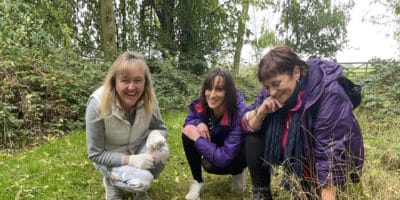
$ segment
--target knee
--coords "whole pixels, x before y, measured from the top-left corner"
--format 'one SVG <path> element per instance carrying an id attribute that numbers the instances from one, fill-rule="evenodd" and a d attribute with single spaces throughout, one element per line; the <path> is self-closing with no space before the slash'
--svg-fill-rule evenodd
<path id="1" fill-rule="evenodd" d="M 206 159 L 202 159 L 201 162 L 202 165 L 205 171 L 209 173 L 214 173 L 215 170 L 216 172 L 217 167 L 207 160 Z"/>
<path id="2" fill-rule="evenodd" d="M 255 156 L 259 156 L 260 153 L 263 153 L 264 149 L 264 138 L 256 135 L 248 135 L 246 138 L 246 142 L 245 146 L 246 150 L 246 154 L 247 158 L 248 156 L 252 157 Z"/>

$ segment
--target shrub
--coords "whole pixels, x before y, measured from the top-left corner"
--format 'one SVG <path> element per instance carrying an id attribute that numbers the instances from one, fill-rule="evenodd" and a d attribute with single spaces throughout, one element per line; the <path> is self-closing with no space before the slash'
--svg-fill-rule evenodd
<path id="1" fill-rule="evenodd" d="M 105 72 L 105 65 L 95 64 L 79 59 L 71 59 L 72 55 L 61 50 L 54 49 L 51 55 L 49 54 L 46 59 L 29 62 L 33 53 L 27 51 L 19 55 L 19 59 L 10 60 L 4 57 L 0 63 L 0 77 L 2 81 L 1 89 L 0 93 L 1 101 L 0 105 L 2 112 L 0 112 L 1 122 L 0 127 L 2 131 L 0 142 L 1 147 L 10 149 L 19 148 L 39 142 L 48 135 L 53 135 L 60 136 L 72 129 L 83 128 L 83 120 L 87 98 L 95 88 L 101 84 L 101 78 L 105 76 L 99 73 Z"/>
<path id="2" fill-rule="evenodd" d="M 373 72 L 366 75 L 358 78 L 357 82 L 360 82 L 363 87 L 363 100 L 361 105 L 361 109 L 366 111 L 370 113 L 370 118 L 374 120 L 385 121 L 386 118 L 400 115 L 400 63 L 393 60 L 374 60 L 372 65 L 375 70 Z"/>

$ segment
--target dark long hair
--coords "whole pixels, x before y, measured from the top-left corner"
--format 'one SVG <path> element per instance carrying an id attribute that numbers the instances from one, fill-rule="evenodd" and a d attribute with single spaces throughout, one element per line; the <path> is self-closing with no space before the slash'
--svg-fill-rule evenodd
<path id="1" fill-rule="evenodd" d="M 208 73 L 203 82 L 200 94 L 200 102 L 203 107 L 208 107 L 208 106 L 205 95 L 205 90 L 207 89 L 211 89 L 215 80 L 215 79 L 218 75 L 224 79 L 224 88 L 225 92 L 224 105 L 228 112 L 235 112 L 237 104 L 237 92 L 235 84 L 232 76 L 229 71 L 224 68 L 219 67 L 214 69 Z"/>
<path id="2" fill-rule="evenodd" d="M 258 73 L 258 78 L 260 82 L 264 82 L 266 80 L 279 74 L 285 74 L 292 75 L 295 66 L 299 66 L 301 73 L 301 77 L 303 77 L 307 74 L 308 68 L 307 64 L 293 51 L 288 47 L 283 45 L 281 46 L 277 46 L 272 49 L 266 54 L 264 56 L 261 60 L 259 64 Z"/>

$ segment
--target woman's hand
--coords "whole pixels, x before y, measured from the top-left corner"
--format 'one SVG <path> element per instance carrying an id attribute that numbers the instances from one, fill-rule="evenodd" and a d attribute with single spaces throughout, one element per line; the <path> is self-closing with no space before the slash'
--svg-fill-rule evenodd
<path id="1" fill-rule="evenodd" d="M 335 200 L 336 198 L 336 187 L 332 185 L 327 185 L 322 188 L 321 195 L 321 199 L 324 200 Z"/>
<path id="2" fill-rule="evenodd" d="M 271 96 L 268 96 L 258 108 L 257 111 L 257 115 L 262 116 L 266 116 L 266 115 L 274 112 L 280 109 L 283 105 L 275 98 Z"/>
<path id="3" fill-rule="evenodd" d="M 211 140 L 211 139 L 207 125 L 205 123 L 201 123 L 197 125 L 198 133 L 199 131 L 200 136 L 209 140 Z"/>
<path id="4" fill-rule="evenodd" d="M 281 103 L 275 98 L 271 96 L 269 96 L 262 102 L 260 106 L 253 111 L 248 114 L 247 122 L 249 127 L 250 127 L 254 130 L 260 130 L 264 119 L 267 115 L 276 111 L 282 107 Z"/>
<path id="5" fill-rule="evenodd" d="M 193 141 L 196 141 L 200 136 L 200 134 L 197 127 L 193 125 L 189 125 L 185 126 L 182 130 L 182 133 L 186 136 Z"/>

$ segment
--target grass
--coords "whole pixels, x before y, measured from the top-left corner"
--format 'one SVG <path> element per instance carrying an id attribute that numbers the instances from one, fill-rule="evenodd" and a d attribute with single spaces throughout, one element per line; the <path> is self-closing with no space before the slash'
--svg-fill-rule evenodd
<path id="1" fill-rule="evenodd" d="M 104 199 L 104 189 L 102 183 L 102 177 L 93 167 L 91 161 L 87 159 L 87 153 L 85 139 L 85 133 L 81 131 L 76 131 L 61 139 L 49 138 L 49 142 L 37 148 L 26 150 L 14 155 L 4 153 L 0 154 L 0 199 L 38 199 L 42 200 L 65 199 Z M 356 187 L 356 192 L 361 190 L 360 194 L 351 194 L 355 190 L 342 194 L 343 199 L 399 199 L 400 193 L 400 164 L 399 151 L 400 137 L 398 137 L 399 119 L 393 119 L 394 125 L 390 126 L 383 126 L 386 124 L 370 122 L 362 112 L 359 118 L 364 133 L 366 152 L 366 159 L 361 189 Z M 181 142 L 181 127 L 186 113 L 170 113 L 163 116 L 169 131 L 168 141 L 171 153 L 169 162 L 160 177 L 156 179 L 148 194 L 153 200 L 178 199 L 183 199 L 188 189 L 192 179 L 188 165 L 185 158 Z M 244 200 L 251 199 L 251 190 L 250 177 L 248 180 L 246 193 L 238 194 L 230 193 L 230 177 L 213 175 L 204 173 L 206 184 L 206 192 L 202 195 L 202 199 L 223 199 Z M 273 183 L 273 193 L 276 199 L 290 199 L 289 195 L 282 190 L 279 185 L 279 177 L 275 177 Z"/>

